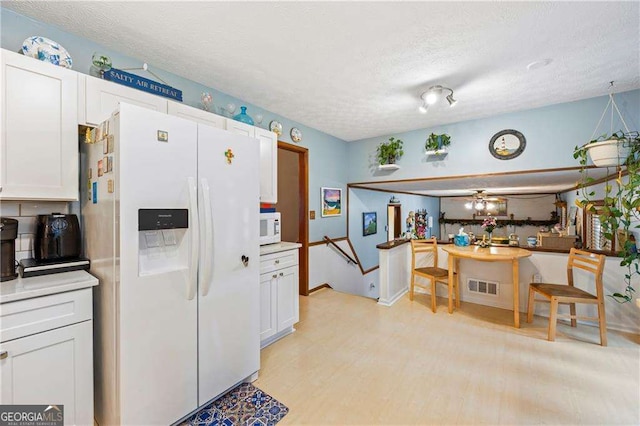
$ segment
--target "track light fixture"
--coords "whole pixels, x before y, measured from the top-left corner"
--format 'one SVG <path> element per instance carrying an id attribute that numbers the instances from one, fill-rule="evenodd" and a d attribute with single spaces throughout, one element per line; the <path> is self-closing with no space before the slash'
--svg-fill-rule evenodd
<path id="1" fill-rule="evenodd" d="M 450 107 L 456 106 L 457 100 L 453 96 L 453 90 L 449 88 L 439 85 L 435 85 L 430 87 L 426 92 L 422 93 L 420 97 L 422 102 L 418 109 L 422 113 L 427 113 L 429 106 L 434 104 L 441 98 L 443 91 L 449 91 L 450 93 L 445 97 L 448 102 Z"/>
<path id="2" fill-rule="evenodd" d="M 448 102 L 450 107 L 456 106 L 457 102 L 458 101 L 453 98 L 453 91 L 448 95 L 447 94 L 446 99 Z"/>

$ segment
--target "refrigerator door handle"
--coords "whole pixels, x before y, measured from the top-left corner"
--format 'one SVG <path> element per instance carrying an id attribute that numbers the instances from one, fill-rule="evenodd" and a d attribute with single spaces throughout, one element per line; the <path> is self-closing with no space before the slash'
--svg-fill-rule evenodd
<path id="1" fill-rule="evenodd" d="M 213 277 L 213 224 L 212 211 L 210 197 L 210 188 L 207 180 L 203 178 L 201 182 L 204 217 L 203 222 L 204 244 L 204 249 L 202 255 L 201 269 L 203 273 L 201 277 L 202 295 L 203 297 L 207 295 L 209 290 L 211 281 Z"/>
<path id="2" fill-rule="evenodd" d="M 187 180 L 189 196 L 189 207 L 191 235 L 190 266 L 187 287 L 187 300 L 192 300 L 195 296 L 197 286 L 199 253 L 199 226 L 197 202 L 197 185 L 195 179 L 189 176 Z"/>

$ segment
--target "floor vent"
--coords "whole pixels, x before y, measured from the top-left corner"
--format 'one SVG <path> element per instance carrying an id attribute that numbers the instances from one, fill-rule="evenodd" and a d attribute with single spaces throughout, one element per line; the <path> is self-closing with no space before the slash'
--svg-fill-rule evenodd
<path id="1" fill-rule="evenodd" d="M 490 281 L 471 278 L 467 279 L 467 287 L 470 292 L 495 296 L 499 296 L 499 282 Z"/>

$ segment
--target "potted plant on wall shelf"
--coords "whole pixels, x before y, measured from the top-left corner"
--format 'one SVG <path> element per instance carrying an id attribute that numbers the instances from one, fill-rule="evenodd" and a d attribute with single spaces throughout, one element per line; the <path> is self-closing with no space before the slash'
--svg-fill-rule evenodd
<path id="1" fill-rule="evenodd" d="M 431 133 L 428 137 L 425 144 L 426 155 L 447 155 L 447 148 L 451 143 L 451 139 L 450 135 L 446 134 L 442 134 L 438 135 Z"/>
<path id="2" fill-rule="evenodd" d="M 610 99 L 604 112 L 603 117 L 608 107 L 615 108 L 625 128 L 625 132 L 617 132 L 610 136 L 596 139 L 580 147 L 575 147 L 574 158 L 580 160 L 582 181 L 578 184 L 581 189 L 581 199 L 576 200 L 576 204 L 587 212 L 598 216 L 604 237 L 612 241 L 614 236 L 619 233 L 625 237 L 625 241 L 621 244 L 618 255 L 621 259 L 620 266 L 625 267 L 624 288 L 623 292 L 615 292 L 609 296 L 621 303 L 626 303 L 633 299 L 635 291 L 632 284 L 633 277 L 640 276 L 640 256 L 637 246 L 630 236 L 634 234 L 634 230 L 640 229 L 640 138 L 637 131 L 630 132 L 627 127 L 613 99 L 613 94 L 609 94 Z M 617 167 L 618 173 L 614 182 L 605 182 L 605 193 L 603 205 L 598 207 L 594 206 L 595 191 L 586 189 L 595 180 L 588 176 L 587 153 L 590 149 L 606 146 L 614 146 L 613 153 L 605 155 L 610 159 L 604 164 Z M 590 154 L 592 161 L 598 166 L 592 152 Z M 640 299 L 635 301 L 640 307 Z"/>
<path id="3" fill-rule="evenodd" d="M 403 142 L 402 140 L 391 137 L 388 142 L 381 143 L 377 148 L 377 159 L 379 164 L 379 168 L 384 169 L 397 169 L 400 167 L 395 164 L 397 160 L 401 158 L 404 153 L 403 149 Z"/>

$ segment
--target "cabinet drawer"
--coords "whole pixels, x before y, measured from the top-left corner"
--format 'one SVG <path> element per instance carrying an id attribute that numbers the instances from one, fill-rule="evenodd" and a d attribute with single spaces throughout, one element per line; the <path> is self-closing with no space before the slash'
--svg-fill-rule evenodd
<path id="1" fill-rule="evenodd" d="M 90 288 L 76 291 L 62 293 L 2 304 L 0 311 L 0 343 L 56 328 L 92 319 L 92 292 Z"/>
<path id="2" fill-rule="evenodd" d="M 298 265 L 298 249 L 297 249 L 260 256 L 260 273 L 268 272 L 292 266 Z"/>

